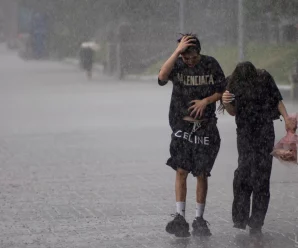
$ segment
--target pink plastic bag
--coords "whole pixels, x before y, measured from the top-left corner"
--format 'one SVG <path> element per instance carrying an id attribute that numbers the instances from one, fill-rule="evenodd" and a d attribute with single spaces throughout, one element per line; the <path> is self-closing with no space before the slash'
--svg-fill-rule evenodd
<path id="1" fill-rule="evenodd" d="M 298 165 L 297 160 L 297 155 L 298 139 L 298 135 L 289 131 L 288 131 L 285 137 L 284 137 L 275 145 L 271 155 L 278 159 L 280 162 L 286 165 Z M 293 114 L 289 116 L 292 122 L 293 121 L 297 128 L 298 117 L 298 114 Z"/>

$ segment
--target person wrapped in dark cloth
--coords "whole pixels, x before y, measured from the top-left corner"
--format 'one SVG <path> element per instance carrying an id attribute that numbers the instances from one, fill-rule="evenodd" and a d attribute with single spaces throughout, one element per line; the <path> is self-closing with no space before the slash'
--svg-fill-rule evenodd
<path id="1" fill-rule="evenodd" d="M 295 132 L 295 127 L 290 119 L 284 104 L 282 96 L 272 76 L 265 70 L 256 68 L 251 62 L 247 61 L 238 64 L 232 74 L 227 79 L 227 88 L 222 97 L 223 108 L 231 115 L 235 117 L 237 128 L 238 168 L 235 170 L 233 184 L 233 188 L 234 198 L 232 206 L 232 217 L 235 228 L 246 229 L 247 224 L 250 228 L 250 233 L 259 235 L 262 234 L 262 229 L 269 204 L 270 198 L 270 180 L 273 158 L 271 153 L 274 146 L 275 136 L 273 121 L 279 119 L 281 114 L 285 122 L 285 129 Z M 250 199 L 252 195 L 252 208 L 250 214 Z"/>

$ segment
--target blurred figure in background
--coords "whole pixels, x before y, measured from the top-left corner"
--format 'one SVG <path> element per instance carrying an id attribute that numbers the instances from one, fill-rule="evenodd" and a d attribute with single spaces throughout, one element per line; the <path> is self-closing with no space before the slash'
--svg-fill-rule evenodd
<path id="1" fill-rule="evenodd" d="M 92 78 L 92 74 L 93 66 L 95 58 L 96 53 L 99 49 L 99 45 L 95 42 L 93 41 L 89 41 L 91 42 L 83 42 L 80 47 L 80 51 L 79 53 L 80 59 L 80 63 L 81 67 L 86 73 L 88 79 L 91 80 Z"/>

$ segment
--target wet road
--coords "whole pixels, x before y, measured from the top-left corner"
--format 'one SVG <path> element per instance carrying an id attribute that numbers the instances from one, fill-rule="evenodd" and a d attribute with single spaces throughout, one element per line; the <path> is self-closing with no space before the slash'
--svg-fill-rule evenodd
<path id="1" fill-rule="evenodd" d="M 24 62 L 2 48 L 0 52 L 0 192 L 0 248 L 15 247 L 96 248 L 154 247 L 159 248 L 184 247 L 258 247 L 295 248 L 295 235 L 298 235 L 298 168 L 287 168 L 274 161 L 271 184 L 271 201 L 264 229 L 264 238 L 260 240 L 251 239 L 246 231 L 233 230 L 231 221 L 232 179 L 237 163 L 236 136 L 234 119 L 226 114 L 218 117 L 222 141 L 222 146 L 210 179 L 210 185 L 205 217 L 210 223 L 210 228 L 213 234 L 210 238 L 202 239 L 192 237 L 188 239 L 177 239 L 167 234 L 164 230 L 166 223 L 171 219 L 170 214 L 175 212 L 174 191 L 174 172 L 166 166 L 165 162 L 169 155 L 168 149 L 170 138 L 167 116 L 171 90 L 171 86 L 159 87 L 156 82 L 144 81 L 131 81 L 121 82 L 97 74 L 92 82 L 88 82 L 80 71 L 72 65 L 55 62 L 33 61 Z M 195 214 L 195 178 L 189 177 L 186 217 L 191 224 Z M 284 135 L 283 123 L 276 121 L 276 140 Z M 298 111 L 298 105 L 287 103 L 289 112 Z"/>

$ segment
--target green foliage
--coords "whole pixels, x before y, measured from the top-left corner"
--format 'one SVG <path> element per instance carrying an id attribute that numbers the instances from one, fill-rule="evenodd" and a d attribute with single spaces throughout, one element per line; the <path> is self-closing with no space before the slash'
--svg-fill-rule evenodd
<path id="1" fill-rule="evenodd" d="M 116 8 L 121 1 L 111 0 L 50 0 L 20 0 L 21 5 L 38 12 L 45 13 L 49 20 L 50 26 L 50 36 L 49 47 L 54 54 L 59 54 L 60 57 L 66 56 L 75 55 L 81 42 L 92 39 L 99 28 L 107 24 L 114 17 L 113 12 L 117 13 L 121 10 Z"/>
<path id="2" fill-rule="evenodd" d="M 293 16 L 297 15 L 298 7 L 298 1 L 296 0 L 248 0 L 244 0 L 246 9 L 248 14 L 253 16 L 257 16 L 261 17 L 265 13 L 271 13 L 273 14 L 277 17 L 286 17 Z"/>
<path id="3" fill-rule="evenodd" d="M 275 79 L 278 84 L 289 84 L 289 76 L 294 64 L 298 57 L 298 44 L 273 45 L 263 44 L 250 43 L 247 48 L 246 53 L 246 59 L 252 62 L 256 67 L 265 69 L 270 72 Z M 237 47 L 233 46 L 219 47 L 208 47 L 204 46 L 202 52 L 203 53 L 215 57 L 219 62 L 224 71 L 225 75 L 230 75 L 236 66 L 238 61 L 237 56 Z M 164 60 L 153 65 L 147 70 L 146 74 L 157 75 L 161 65 L 166 61 Z"/>
<path id="4" fill-rule="evenodd" d="M 293 67 L 295 61 L 298 57 L 298 44 L 273 45 L 263 44 L 250 43 L 247 47 L 246 52 L 246 60 L 249 60 L 259 68 L 262 68 L 267 70 L 272 74 L 278 84 L 289 84 L 289 75 Z M 229 47 L 213 48 L 209 48 L 205 49 L 206 53 L 211 55 L 218 59 L 226 75 L 231 74 L 237 63 L 237 47 L 230 46 Z"/>
<path id="5" fill-rule="evenodd" d="M 137 33 L 145 29 L 146 36 L 155 37 L 157 32 L 160 40 L 166 39 L 164 33 L 177 35 L 179 27 L 178 20 L 178 16 L 179 0 L 19 0 L 21 5 L 33 10 L 39 11 L 47 14 L 50 20 L 51 25 L 50 42 L 50 47 L 62 56 L 63 55 L 67 56 L 76 52 L 78 47 L 81 42 L 92 37 L 99 30 L 103 33 L 103 37 L 107 36 L 107 31 L 115 32 L 117 26 L 121 21 L 126 20 L 133 24 L 137 24 L 138 28 Z M 210 37 L 215 34 L 219 34 L 223 41 L 227 41 L 231 44 L 235 43 L 236 36 L 237 8 L 237 1 L 223 0 L 212 1 L 208 0 L 185 0 L 185 8 L 187 12 L 185 19 L 187 31 L 192 31 L 200 35 Z M 267 13 L 271 13 L 273 18 L 294 16 L 298 10 L 298 0 L 244 0 L 247 19 L 248 30 L 253 30 L 257 26 L 261 26 Z M 219 39 L 217 38 L 205 38 L 208 39 Z"/>

